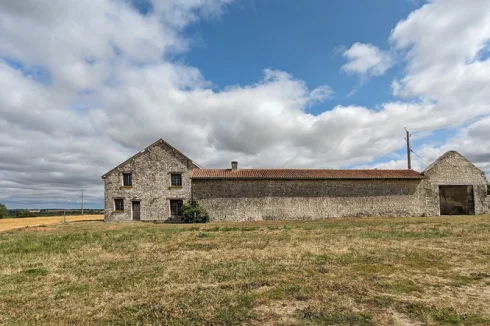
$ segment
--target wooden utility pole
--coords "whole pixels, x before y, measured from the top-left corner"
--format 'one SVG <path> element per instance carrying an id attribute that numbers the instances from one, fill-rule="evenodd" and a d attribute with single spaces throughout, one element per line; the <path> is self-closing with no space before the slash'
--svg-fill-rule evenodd
<path id="1" fill-rule="evenodd" d="M 81 205 L 81 215 L 85 214 L 84 213 L 84 192 L 82 188 L 82 192 Z"/>
<path id="2" fill-rule="evenodd" d="M 411 169 L 411 155 L 410 140 L 410 136 L 411 136 L 409 131 L 405 128 L 406 134 L 407 149 L 407 153 L 408 169 Z"/>

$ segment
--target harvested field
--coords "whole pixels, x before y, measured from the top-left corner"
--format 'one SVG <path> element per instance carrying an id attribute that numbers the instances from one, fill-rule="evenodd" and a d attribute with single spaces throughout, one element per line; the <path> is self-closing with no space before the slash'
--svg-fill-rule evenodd
<path id="1" fill-rule="evenodd" d="M 22 218 L 18 218 L 0 219 L 0 231 L 3 231 L 13 229 L 29 227 L 35 226 L 46 225 L 61 223 L 64 221 L 63 216 L 53 216 L 49 217 L 44 217 Z M 81 215 L 77 216 L 66 216 L 66 222 L 82 221 L 103 220 L 104 216 L 102 215 Z"/>
<path id="2" fill-rule="evenodd" d="M 174 225 L 143 223 L 110 223 L 94 222 L 72 223 L 0 232 L 0 324 L 17 325 L 33 324 L 176 325 L 490 325 L 490 215 L 420 218 L 342 219 L 302 222 L 273 221 L 198 225 Z"/>

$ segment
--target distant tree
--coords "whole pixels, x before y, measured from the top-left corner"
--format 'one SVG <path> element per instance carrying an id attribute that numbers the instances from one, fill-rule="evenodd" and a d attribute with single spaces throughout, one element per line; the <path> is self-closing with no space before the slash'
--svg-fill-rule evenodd
<path id="1" fill-rule="evenodd" d="M 487 182 L 487 195 L 489 195 L 490 197 L 490 182 Z"/>
<path id="2" fill-rule="evenodd" d="M 24 210 L 19 210 L 21 211 L 17 211 L 15 216 L 16 218 L 20 218 L 35 217 L 35 215 L 29 212 Z"/>
<path id="3" fill-rule="evenodd" d="M 8 211 L 5 205 L 4 204 L 0 204 L 0 219 L 7 218 L 8 216 Z"/>

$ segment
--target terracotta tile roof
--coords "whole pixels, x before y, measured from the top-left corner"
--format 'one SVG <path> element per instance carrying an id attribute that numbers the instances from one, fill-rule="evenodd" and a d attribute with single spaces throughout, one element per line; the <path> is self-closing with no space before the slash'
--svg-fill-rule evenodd
<path id="1" fill-rule="evenodd" d="M 413 170 L 377 170 L 373 169 L 367 170 L 340 170 L 318 169 L 240 169 L 236 170 L 228 169 L 194 169 L 192 172 L 192 179 L 421 179 L 426 178 L 420 173 Z"/>

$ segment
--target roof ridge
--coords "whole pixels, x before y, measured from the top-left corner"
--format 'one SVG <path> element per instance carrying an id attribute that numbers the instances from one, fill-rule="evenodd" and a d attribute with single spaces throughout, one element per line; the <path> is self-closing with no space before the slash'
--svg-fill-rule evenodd
<path id="1" fill-rule="evenodd" d="M 437 163 L 441 161 L 451 154 L 455 154 L 457 155 L 473 166 L 477 169 L 483 172 L 480 168 L 479 168 L 467 158 L 456 150 L 450 150 L 448 151 L 447 151 L 441 155 L 429 165 L 426 167 L 422 173 L 425 173 L 429 171 L 437 165 Z"/>
<path id="2" fill-rule="evenodd" d="M 375 168 L 371 169 L 334 169 L 312 168 L 242 168 L 235 170 L 234 170 L 230 168 L 199 168 L 202 170 L 231 170 L 235 171 L 246 170 L 293 170 L 306 171 L 310 170 L 317 171 L 413 171 L 419 173 L 418 171 L 411 169 L 379 169 Z"/>
<path id="3" fill-rule="evenodd" d="M 176 152 L 181 155 L 186 159 L 192 162 L 192 164 L 193 164 L 199 168 L 201 168 L 200 166 L 187 156 L 170 144 L 161 138 L 160 138 L 154 142 L 146 147 L 142 150 L 138 152 L 121 163 L 104 174 L 101 178 L 104 179 L 107 175 L 128 162 L 136 158 L 140 155 L 147 151 L 150 148 L 159 143 L 162 143 L 166 145 Z"/>
<path id="4" fill-rule="evenodd" d="M 192 174 L 192 178 L 199 179 L 253 179 L 339 179 L 420 179 L 425 177 L 421 173 L 413 170 L 403 169 L 392 169 L 388 170 L 370 169 L 364 169 L 360 170 L 350 169 L 339 170 L 331 169 L 265 169 L 260 168 L 256 169 L 240 169 L 236 170 L 228 169 L 193 169 Z"/>

